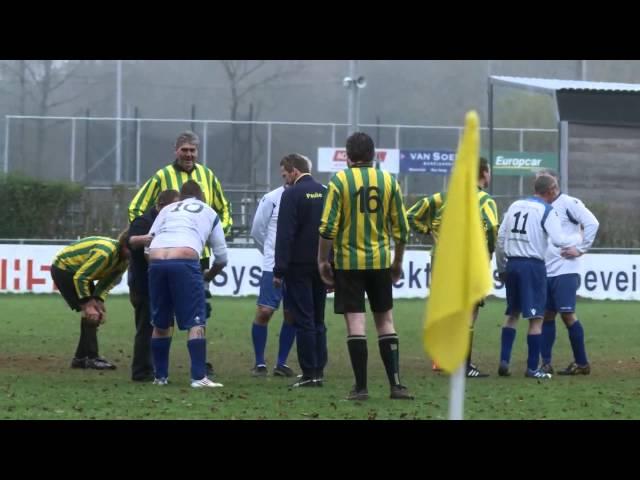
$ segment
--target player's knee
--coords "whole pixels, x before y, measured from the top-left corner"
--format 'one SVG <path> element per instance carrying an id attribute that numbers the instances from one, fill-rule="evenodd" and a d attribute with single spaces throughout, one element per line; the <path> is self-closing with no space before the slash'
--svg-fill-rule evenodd
<path id="1" fill-rule="evenodd" d="M 257 307 L 256 318 L 256 323 L 259 325 L 267 325 L 273 314 L 274 310 L 270 308 L 265 306 L 260 305 Z"/>
<path id="2" fill-rule="evenodd" d="M 561 313 L 561 317 L 564 323 L 567 328 L 571 327 L 575 322 L 577 320 L 574 312 L 568 312 L 566 313 Z"/>
<path id="3" fill-rule="evenodd" d="M 284 322 L 292 327 L 295 323 L 295 318 L 292 311 L 287 310 L 283 310 L 283 312 Z"/>
<path id="4" fill-rule="evenodd" d="M 171 333 L 171 328 L 163 329 L 156 327 L 153 328 L 152 336 L 156 338 L 170 337 L 172 332 Z"/>
<path id="5" fill-rule="evenodd" d="M 198 326 L 191 327 L 189 330 L 189 337 L 190 339 L 199 338 L 205 338 L 205 328 L 202 326 L 198 325 Z"/>
<path id="6" fill-rule="evenodd" d="M 515 328 L 517 324 L 519 316 L 520 315 L 508 315 L 505 319 L 504 326 L 503 324 L 504 327 Z"/>

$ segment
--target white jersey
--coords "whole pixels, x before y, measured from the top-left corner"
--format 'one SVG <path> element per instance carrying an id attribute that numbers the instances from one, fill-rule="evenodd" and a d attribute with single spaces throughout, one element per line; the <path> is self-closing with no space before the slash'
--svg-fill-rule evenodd
<path id="1" fill-rule="evenodd" d="M 557 212 L 549 205 L 537 197 L 531 197 L 524 199 L 518 200 L 511 205 L 504 216 L 499 231 L 496 252 L 496 261 L 499 272 L 505 272 L 507 259 L 511 257 L 532 258 L 544 261 L 548 242 L 562 248 L 577 245 L 581 240 L 581 235 L 567 235 L 562 232 L 561 222 Z"/>
<path id="2" fill-rule="evenodd" d="M 257 244 L 258 248 L 263 255 L 263 271 L 272 271 L 275 263 L 275 246 L 278 216 L 281 198 L 286 187 L 282 186 L 264 195 L 259 204 L 254 217 L 251 232 L 251 236 Z"/>
<path id="3" fill-rule="evenodd" d="M 599 226 L 599 222 L 590 210 L 578 199 L 565 194 L 560 194 L 552 203 L 553 208 L 557 212 L 561 222 L 563 234 L 580 234 L 582 230 L 582 242 L 577 245 L 577 249 L 582 253 L 586 253 L 592 245 L 595 239 Z M 571 258 L 565 258 L 560 255 L 561 249 L 550 243 L 547 250 L 545 258 L 547 272 L 547 276 L 552 277 L 567 274 L 581 273 L 581 257 Z"/>
<path id="4" fill-rule="evenodd" d="M 165 206 L 156 218 L 149 232 L 154 237 L 149 247 L 151 250 L 155 248 L 189 247 L 196 251 L 200 257 L 206 243 L 211 246 L 214 257 L 214 264 L 227 263 L 227 249 L 221 222 L 216 212 L 207 204 L 195 198 L 188 198 Z"/>

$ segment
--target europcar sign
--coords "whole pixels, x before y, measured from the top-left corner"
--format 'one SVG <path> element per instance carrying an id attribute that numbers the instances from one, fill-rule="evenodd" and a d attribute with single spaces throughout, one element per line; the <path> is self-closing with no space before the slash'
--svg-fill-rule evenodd
<path id="1" fill-rule="evenodd" d="M 492 175 L 499 175 L 525 176 L 534 174 L 541 169 L 548 168 L 557 170 L 558 166 L 557 154 L 551 153 L 517 152 L 515 151 L 495 151 L 494 156 Z"/>

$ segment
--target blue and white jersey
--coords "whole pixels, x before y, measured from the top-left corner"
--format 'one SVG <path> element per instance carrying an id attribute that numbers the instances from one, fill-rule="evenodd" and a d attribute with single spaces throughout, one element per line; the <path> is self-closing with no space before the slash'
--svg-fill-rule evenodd
<path id="1" fill-rule="evenodd" d="M 254 217 L 251 232 L 251 236 L 257 244 L 258 248 L 263 255 L 263 271 L 272 272 L 275 262 L 275 245 L 279 210 L 281 198 L 286 187 L 282 186 L 264 195 L 259 204 Z"/>
<path id="2" fill-rule="evenodd" d="M 599 222 L 590 210 L 578 199 L 565 194 L 560 194 L 551 204 L 559 216 L 563 233 L 567 235 L 571 235 L 582 234 L 582 241 L 577 244 L 577 248 L 581 253 L 586 253 L 592 245 L 595 239 L 599 226 Z M 580 273 L 581 269 L 581 257 L 573 258 L 565 258 L 560 255 L 561 249 L 557 247 L 550 242 L 546 253 L 545 260 L 548 277 L 553 277 L 561 275 Z"/>
<path id="3" fill-rule="evenodd" d="M 215 211 L 207 204 L 195 198 L 188 198 L 165 206 L 157 216 L 149 232 L 154 237 L 149 248 L 165 248 L 188 247 L 196 251 L 200 257 L 206 243 L 211 247 L 214 258 L 214 264 L 227 263 L 227 248 L 220 219 Z"/>
<path id="4" fill-rule="evenodd" d="M 544 261 L 548 243 L 549 242 L 560 248 L 578 245 L 581 241 L 580 234 L 572 235 L 567 235 L 563 233 L 560 219 L 557 212 L 548 204 L 538 197 L 531 197 L 518 200 L 511 205 L 504 216 L 499 231 L 496 252 L 496 264 L 499 272 L 505 272 L 508 257 L 532 258 Z"/>

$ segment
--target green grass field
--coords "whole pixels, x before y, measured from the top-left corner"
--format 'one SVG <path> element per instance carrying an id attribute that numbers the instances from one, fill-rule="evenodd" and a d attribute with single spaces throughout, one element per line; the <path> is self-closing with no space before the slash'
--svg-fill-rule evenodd
<path id="1" fill-rule="evenodd" d="M 45 295 L 3 295 L 0 316 L 0 419 L 415 419 L 445 419 L 447 414 L 449 378 L 432 372 L 422 347 L 422 323 L 424 300 L 396 300 L 395 317 L 400 340 L 401 378 L 417 396 L 415 401 L 393 401 L 388 398 L 388 386 L 379 354 L 372 319 L 369 324 L 369 401 L 360 403 L 343 400 L 353 381 L 346 345 L 344 319 L 332 313 L 332 302 L 327 305 L 329 360 L 323 389 L 288 390 L 290 380 L 278 378 L 254 379 L 249 374 L 254 361 L 249 331 L 255 308 L 255 299 L 214 298 L 214 316 L 208 328 L 208 355 L 224 388 L 203 391 L 191 389 L 188 384 L 189 368 L 185 334 L 177 331 L 172 345 L 169 386 L 162 387 L 131 382 L 129 370 L 134 330 L 132 310 L 126 296 L 113 296 L 108 300 L 109 320 L 99 333 L 101 353 L 119 366 L 116 371 L 70 370 L 69 363 L 75 349 L 79 331 L 79 319 L 69 311 L 60 297 Z M 473 361 L 493 375 L 485 379 L 469 379 L 466 384 L 465 419 L 640 419 L 640 362 L 636 356 L 640 338 L 636 303 L 580 301 L 578 307 L 585 334 L 593 374 L 586 377 L 559 377 L 542 383 L 523 377 L 526 360 L 526 322 L 520 322 L 513 355 L 511 378 L 495 376 L 498 361 L 500 332 L 504 302 L 492 299 L 481 312 L 476 331 Z M 565 367 L 571 359 L 566 329 L 559 324 L 554 360 L 555 367 Z M 270 369 L 276 353 L 281 314 L 277 312 L 271 324 L 267 352 Z M 288 364 L 298 370 L 295 347 Z"/>

